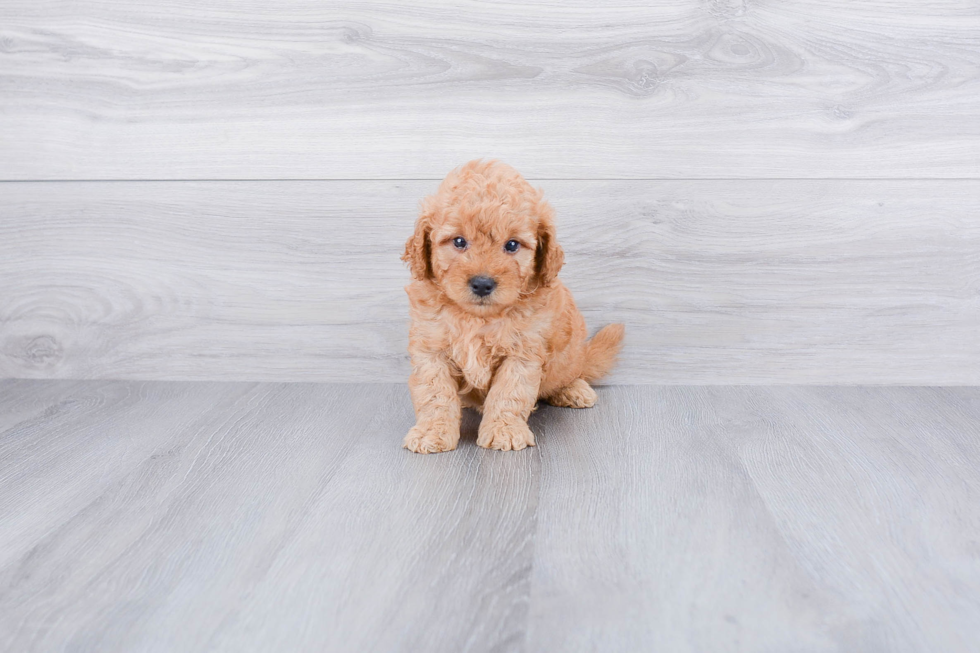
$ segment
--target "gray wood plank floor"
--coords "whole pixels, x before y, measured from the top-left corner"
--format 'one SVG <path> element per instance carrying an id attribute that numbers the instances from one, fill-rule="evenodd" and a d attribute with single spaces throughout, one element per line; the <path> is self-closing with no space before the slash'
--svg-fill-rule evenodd
<path id="1" fill-rule="evenodd" d="M 0 184 L 0 280 L 0 377 L 359 382 L 402 381 L 407 377 L 407 270 L 398 257 L 413 226 L 419 199 L 434 190 L 436 182 L 121 182 Z M 611 383 L 804 383 L 979 384 L 980 368 L 980 181 L 541 181 L 557 212 L 559 237 L 568 255 L 562 274 L 592 330 L 613 321 L 627 324 L 627 346 Z"/>
<path id="2" fill-rule="evenodd" d="M 228 0 L 174 3 L 79 0 L 67 7 L 53 0 L 3 0 L 0 17 L 0 179 L 440 178 L 452 167 L 477 156 L 500 156 L 531 176 L 559 178 L 980 177 L 980 15 L 972 0 L 802 0 L 781 3 L 740 0 L 685 0 L 603 3 L 557 0 L 521 4 L 424 0 L 407 3 L 278 1 Z"/>
<path id="3" fill-rule="evenodd" d="M 405 386 L 24 380 L 0 382 L 0 649 L 14 651 L 638 651 L 976 651 L 980 637 L 980 388 L 618 386 L 601 388 L 599 405 L 588 412 L 544 407 L 531 417 L 540 446 L 517 453 L 487 452 L 475 446 L 476 416 L 468 415 L 458 451 L 419 457 L 398 447 L 413 419 Z"/>

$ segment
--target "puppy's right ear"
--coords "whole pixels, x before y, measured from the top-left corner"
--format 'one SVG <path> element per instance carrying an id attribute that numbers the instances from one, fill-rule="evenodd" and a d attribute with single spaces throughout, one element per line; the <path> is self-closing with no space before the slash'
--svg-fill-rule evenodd
<path id="1" fill-rule="evenodd" d="M 401 259 L 408 263 L 413 278 L 417 280 L 428 280 L 434 277 L 431 264 L 431 251 L 430 234 L 433 214 L 427 202 L 422 207 L 419 217 L 416 222 L 414 234 L 406 241 L 405 251 Z"/>
<path id="2" fill-rule="evenodd" d="M 545 286 L 550 285 L 557 276 L 564 263 L 564 251 L 557 241 L 554 220 L 554 212 L 548 203 L 540 198 L 539 190 L 539 199 L 536 209 L 538 216 L 538 241 L 536 255 L 536 271 L 540 283 Z"/>

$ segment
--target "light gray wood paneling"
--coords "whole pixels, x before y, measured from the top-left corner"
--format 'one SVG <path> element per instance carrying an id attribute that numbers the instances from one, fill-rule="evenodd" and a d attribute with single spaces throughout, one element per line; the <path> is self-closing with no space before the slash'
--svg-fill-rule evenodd
<path id="1" fill-rule="evenodd" d="M 152 651 L 259 651 L 514 650 L 525 633 L 538 459 L 532 451 L 512 457 L 494 456 L 471 443 L 455 457 L 413 456 L 399 446 L 414 417 L 404 386 L 368 386 L 118 383 L 92 385 L 42 417 L 0 434 L 0 646 L 3 650 Z M 466 441 L 476 439 L 471 422 Z"/>
<path id="2" fill-rule="evenodd" d="M 975 402 L 968 409 L 956 394 L 944 390 L 899 388 L 782 388 L 619 388 L 602 391 L 596 409 L 587 412 L 549 411 L 538 442 L 542 460 L 527 650 L 596 651 L 972 651 L 980 647 L 980 550 L 975 534 L 980 531 L 980 417 L 977 388 L 962 391 Z"/>
<path id="3" fill-rule="evenodd" d="M 81 381 L 40 381 L 26 380 L 7 380 L 0 382 L 0 433 L 24 421 L 35 418 L 46 411 L 51 409 L 76 391 L 78 387 L 87 382 Z M 38 388 L 43 388 L 43 392 L 38 392 Z"/>
<path id="4" fill-rule="evenodd" d="M 0 179 L 438 178 L 463 161 L 480 156 L 503 157 L 530 176 L 545 178 L 980 177 L 980 15 L 973 1 L 923 2 L 916 0 L 753 2 L 738 0 L 607 3 L 555 1 L 513 4 L 416 2 L 408 3 L 335 2 L 211 0 L 201 3 L 4 0 L 0 16 Z"/>
<path id="5" fill-rule="evenodd" d="M 475 446 L 476 417 L 468 414 L 459 450 L 425 457 L 400 449 L 401 438 L 413 420 L 406 386 L 361 385 L 87 382 L 0 381 L 0 399 L 26 390 L 43 412 L 0 431 L 0 649 L 14 651 L 358 651 L 837 651 L 974 652 L 980 645 L 980 429 L 980 388 L 610 387 L 600 389 L 597 408 L 581 411 L 543 407 L 530 419 L 539 446 L 520 452 L 488 452 Z M 0 422 L 11 407 L 0 402 Z"/>
<path id="6" fill-rule="evenodd" d="M 435 189 L 435 182 L 281 182 L 109 183 L 0 183 L 0 377 L 359 381 L 401 381 L 407 377 L 407 303 L 402 288 L 409 277 L 398 257 L 412 227 L 419 198 Z M 556 209 L 568 263 L 562 273 L 593 329 L 615 320 L 627 323 L 627 347 L 611 382 L 976 384 L 980 376 L 980 181 L 797 181 L 541 182 Z"/>

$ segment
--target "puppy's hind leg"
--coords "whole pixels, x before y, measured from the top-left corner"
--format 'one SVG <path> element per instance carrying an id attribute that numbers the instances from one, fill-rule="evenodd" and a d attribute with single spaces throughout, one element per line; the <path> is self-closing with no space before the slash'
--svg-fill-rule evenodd
<path id="1" fill-rule="evenodd" d="M 594 389 L 582 378 L 578 378 L 568 385 L 556 391 L 544 399 L 550 404 L 554 406 L 576 408 L 588 408 L 593 407 L 597 399 L 597 395 Z"/>

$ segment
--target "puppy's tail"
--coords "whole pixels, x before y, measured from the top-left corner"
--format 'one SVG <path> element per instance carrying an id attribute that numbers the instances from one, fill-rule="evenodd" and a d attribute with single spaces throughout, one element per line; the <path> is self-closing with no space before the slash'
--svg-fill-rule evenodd
<path id="1" fill-rule="evenodd" d="M 606 375 L 615 364 L 617 356 L 621 347 L 625 332 L 625 324 L 611 324 L 604 327 L 596 333 L 586 345 L 586 356 L 582 378 L 588 382 L 592 382 Z"/>

